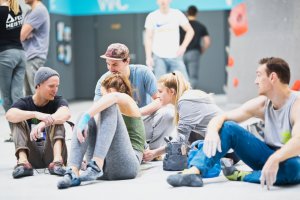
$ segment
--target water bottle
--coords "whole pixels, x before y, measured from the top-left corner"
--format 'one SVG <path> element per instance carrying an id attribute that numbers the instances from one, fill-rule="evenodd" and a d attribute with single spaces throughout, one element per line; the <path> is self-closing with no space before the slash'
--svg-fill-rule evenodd
<path id="1" fill-rule="evenodd" d="M 39 138 L 38 136 L 37 142 L 42 141 L 44 141 L 46 138 L 46 131 L 45 130 L 39 133 Z"/>

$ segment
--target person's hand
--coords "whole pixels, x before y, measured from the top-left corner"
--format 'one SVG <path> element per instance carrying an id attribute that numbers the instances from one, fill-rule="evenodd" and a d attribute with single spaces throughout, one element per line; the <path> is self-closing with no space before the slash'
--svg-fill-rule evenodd
<path id="1" fill-rule="evenodd" d="M 82 115 L 74 131 L 77 133 L 77 138 L 80 143 L 86 142 L 85 141 L 85 140 L 87 137 L 87 132 L 88 126 L 87 126 L 89 121 L 91 117 L 90 116 L 88 113 L 84 113 L 86 114 Z"/>
<path id="2" fill-rule="evenodd" d="M 32 38 L 33 37 L 33 33 L 30 33 L 27 38 L 28 39 Z"/>
<path id="3" fill-rule="evenodd" d="M 30 140 L 33 141 L 33 140 L 35 141 L 39 138 L 39 134 L 44 130 L 46 125 L 45 124 L 43 121 L 41 122 L 34 127 L 32 129 L 30 133 Z"/>
<path id="4" fill-rule="evenodd" d="M 148 162 L 148 161 L 152 161 L 156 156 L 155 152 L 156 154 L 155 150 L 145 150 L 143 154 L 143 161 Z"/>
<path id="5" fill-rule="evenodd" d="M 29 39 L 33 37 L 33 33 L 31 32 L 25 39 L 25 40 Z"/>
<path id="6" fill-rule="evenodd" d="M 205 137 L 203 146 L 203 150 L 205 154 L 208 158 L 215 156 L 216 152 L 217 151 L 222 152 L 221 147 L 221 143 L 220 138 L 218 132 L 212 131 L 208 131 Z"/>
<path id="7" fill-rule="evenodd" d="M 273 155 L 269 157 L 269 158 L 265 164 L 261 172 L 260 182 L 263 189 L 264 185 L 266 185 L 268 190 L 270 189 L 270 185 L 271 187 L 276 181 L 277 174 L 279 169 L 279 163 L 278 159 L 276 159 L 274 155 Z"/>
<path id="8" fill-rule="evenodd" d="M 35 112 L 35 118 L 41 121 L 45 122 L 45 125 L 48 126 L 52 125 L 54 122 L 54 117 L 53 119 L 52 115 L 39 112 Z"/>
<path id="9" fill-rule="evenodd" d="M 146 64 L 152 72 L 153 70 L 154 62 L 152 57 L 150 57 L 146 59 Z"/>
<path id="10" fill-rule="evenodd" d="M 178 57 L 183 56 L 186 50 L 186 48 L 182 46 L 180 46 L 176 54 L 177 56 Z"/>
<path id="11" fill-rule="evenodd" d="M 199 52 L 200 50 L 200 54 L 203 54 L 205 50 L 203 49 L 205 48 L 201 47 L 200 48 Z"/>

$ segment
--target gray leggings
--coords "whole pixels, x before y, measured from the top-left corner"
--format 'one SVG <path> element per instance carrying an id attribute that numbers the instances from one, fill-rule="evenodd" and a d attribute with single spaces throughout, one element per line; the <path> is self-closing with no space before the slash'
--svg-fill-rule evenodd
<path id="1" fill-rule="evenodd" d="M 145 129 L 146 135 L 146 139 L 149 144 L 150 149 L 156 149 L 160 147 L 165 144 L 164 137 L 167 136 L 171 135 L 172 131 L 174 131 L 175 127 L 173 123 L 174 115 L 174 108 L 171 106 L 164 106 L 155 112 L 143 118 Z"/>
<path id="2" fill-rule="evenodd" d="M 71 146 L 70 165 L 80 168 L 84 155 L 89 147 L 87 154 L 87 161 L 93 156 L 98 157 L 105 160 L 103 169 L 104 173 L 103 177 L 100 179 L 116 180 L 132 179 L 136 177 L 140 168 L 140 161 L 137 157 L 136 152 L 132 147 L 128 133 L 123 119 L 118 107 L 116 104 L 102 111 L 99 115 L 99 124 L 97 128 L 95 120 L 90 120 L 89 125 L 88 137 L 84 143 L 80 144 L 74 131 Z"/>

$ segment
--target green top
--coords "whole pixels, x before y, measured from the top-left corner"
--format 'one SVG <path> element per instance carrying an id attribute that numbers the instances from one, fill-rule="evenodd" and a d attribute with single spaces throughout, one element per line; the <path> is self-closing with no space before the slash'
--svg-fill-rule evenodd
<path id="1" fill-rule="evenodd" d="M 124 115 L 122 115 L 123 118 L 127 128 L 129 136 L 133 149 L 142 152 L 144 151 L 145 137 L 145 130 L 143 121 L 141 117 L 137 118 L 135 117 L 131 117 Z"/>

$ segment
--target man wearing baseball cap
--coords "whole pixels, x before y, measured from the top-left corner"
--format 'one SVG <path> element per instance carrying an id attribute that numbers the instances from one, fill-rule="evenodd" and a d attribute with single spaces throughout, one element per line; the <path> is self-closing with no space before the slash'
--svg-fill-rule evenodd
<path id="1" fill-rule="evenodd" d="M 6 114 L 7 120 L 13 124 L 13 139 L 15 146 L 15 155 L 17 158 L 17 164 L 14 169 L 12 175 L 15 178 L 33 175 L 33 168 L 44 168 L 48 167 L 50 174 L 55 175 L 63 175 L 65 171 L 64 169 L 64 165 L 67 161 L 67 151 L 65 141 L 65 131 L 63 123 L 70 118 L 70 113 L 67 101 L 60 96 L 56 96 L 59 85 L 59 74 L 54 70 L 48 67 L 40 67 L 34 76 L 35 94 L 20 99 L 12 105 Z"/>
<path id="2" fill-rule="evenodd" d="M 97 101 L 101 96 L 101 82 L 111 73 L 116 73 L 118 72 L 125 75 L 131 83 L 134 92 L 133 97 L 137 103 L 140 109 L 141 115 L 142 113 L 146 134 L 146 139 L 149 144 L 149 149 L 156 149 L 164 144 L 164 137 L 170 135 L 174 129 L 173 120 L 174 116 L 174 112 L 173 108 L 167 107 L 162 107 L 158 97 L 158 92 L 156 79 L 152 71 L 147 67 L 143 65 L 134 65 L 130 63 L 129 49 L 124 44 L 118 43 L 114 43 L 109 45 L 105 53 L 99 57 L 106 59 L 107 67 L 109 71 L 103 75 L 101 77 L 98 81 L 95 91 L 94 101 Z M 145 158 L 145 153 L 143 158 L 147 161 Z"/>

